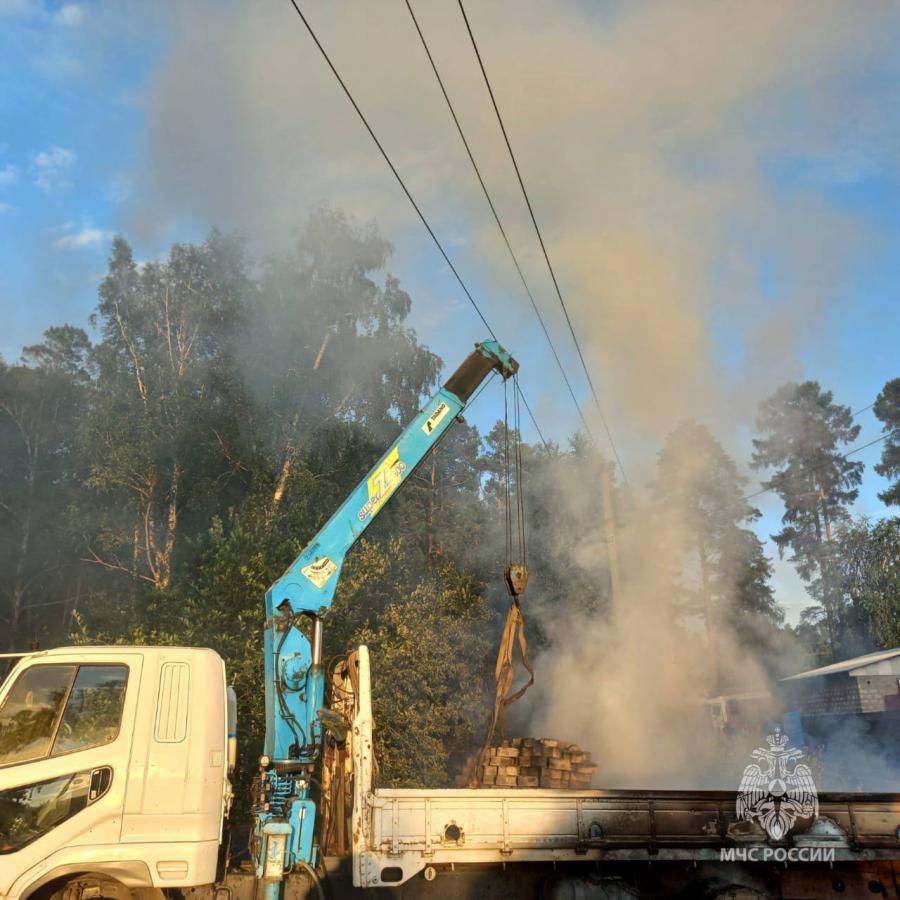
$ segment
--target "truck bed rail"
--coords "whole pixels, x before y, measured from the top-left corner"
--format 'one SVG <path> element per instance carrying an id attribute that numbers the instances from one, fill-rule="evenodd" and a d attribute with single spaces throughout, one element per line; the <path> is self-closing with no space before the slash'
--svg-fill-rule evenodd
<path id="1" fill-rule="evenodd" d="M 430 864 L 608 860 L 721 860 L 723 850 L 734 849 L 739 860 L 777 859 L 778 850 L 802 851 L 809 861 L 838 861 L 881 858 L 900 859 L 900 794 L 821 794 L 819 816 L 813 827 L 780 844 L 771 843 L 756 825 L 735 819 L 735 792 L 594 790 L 572 791 L 527 789 L 387 790 L 370 792 L 367 804 L 366 844 L 357 846 L 360 885 L 371 886 L 402 883 Z"/>

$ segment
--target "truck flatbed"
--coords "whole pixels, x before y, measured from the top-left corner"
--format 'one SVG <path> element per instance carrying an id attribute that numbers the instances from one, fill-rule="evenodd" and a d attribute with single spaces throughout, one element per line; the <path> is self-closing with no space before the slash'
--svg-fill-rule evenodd
<path id="1" fill-rule="evenodd" d="M 648 861 L 821 862 L 900 861 L 900 793 L 820 793 L 819 815 L 811 827 L 775 845 L 757 824 L 736 818 L 736 791 L 671 790 L 560 790 L 519 788 L 427 789 L 375 788 L 369 661 L 366 647 L 359 652 L 358 691 L 350 743 L 353 760 L 353 808 L 351 824 L 354 885 L 362 887 L 401 885 L 420 872 L 436 867 L 516 863 L 633 862 Z"/>
<path id="2" fill-rule="evenodd" d="M 781 844 L 769 843 L 764 832 L 753 824 L 737 820 L 735 810 L 736 791 L 675 791 L 496 789 L 451 789 L 443 790 L 379 789 L 369 792 L 364 804 L 365 820 L 354 824 L 355 883 L 369 887 L 402 883 L 428 866 L 488 863 L 671 860 L 721 860 L 723 850 L 735 852 L 735 861 L 804 860 L 814 862 L 900 859 L 900 794 L 821 794 L 819 816 L 813 827 Z"/>

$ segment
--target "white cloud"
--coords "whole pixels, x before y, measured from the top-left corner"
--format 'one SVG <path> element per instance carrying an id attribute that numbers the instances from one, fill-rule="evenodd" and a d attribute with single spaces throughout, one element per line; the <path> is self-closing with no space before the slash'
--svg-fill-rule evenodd
<path id="1" fill-rule="evenodd" d="M 54 242 L 54 246 L 61 249 L 81 249 L 95 247 L 111 240 L 115 232 L 89 227 L 84 227 L 79 230 L 65 235 Z M 68 225 L 63 228 L 72 227 Z"/>
<path id="2" fill-rule="evenodd" d="M 0 202 L 0 215 L 14 215 L 19 212 L 18 208 L 11 204 L 3 202 Z"/>
<path id="3" fill-rule="evenodd" d="M 84 18 L 84 10 L 80 5 L 72 3 L 63 6 L 53 15 L 53 23 L 73 27 L 80 25 Z"/>
<path id="4" fill-rule="evenodd" d="M 7 164 L 3 169 L 0 169 L 0 187 L 5 187 L 15 183 L 18 179 L 18 171 L 16 167 L 11 164 Z"/>
<path id="5" fill-rule="evenodd" d="M 73 150 L 53 145 L 49 148 L 34 155 L 32 162 L 32 169 L 36 175 L 33 183 L 48 193 L 67 184 L 66 175 L 68 171 L 76 161 L 77 155 Z"/>

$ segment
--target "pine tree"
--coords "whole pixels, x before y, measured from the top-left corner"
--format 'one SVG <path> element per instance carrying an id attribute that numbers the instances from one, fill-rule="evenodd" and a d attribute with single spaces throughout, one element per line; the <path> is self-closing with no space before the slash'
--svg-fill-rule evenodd
<path id="1" fill-rule="evenodd" d="M 857 438 L 861 426 L 853 424 L 851 408 L 834 403 L 832 392 L 822 390 L 818 382 L 808 381 L 801 384 L 787 383 L 759 405 L 757 427 L 765 436 L 753 440 L 752 467 L 758 469 L 775 469 L 774 475 L 761 485 L 778 493 L 785 506 L 782 530 L 773 537 L 782 555 L 789 548 L 792 560 L 822 610 L 827 643 L 832 658 L 839 652 L 844 602 L 837 567 L 836 525 L 849 519 L 849 506 L 857 497 L 864 464 L 846 459 L 844 446 Z"/>
<path id="2" fill-rule="evenodd" d="M 655 494 L 669 515 L 671 528 L 685 535 L 686 558 L 683 571 L 697 573 L 695 589 L 683 586 L 686 596 L 693 598 L 705 625 L 710 656 L 710 687 L 716 690 L 722 677 L 720 646 L 724 629 L 733 630 L 737 618 L 753 621 L 760 617 L 777 622 L 780 614 L 769 587 L 770 568 L 759 540 L 746 526 L 761 514 L 743 498 L 745 481 L 733 461 L 706 427 L 694 421 L 687 421 L 678 426 L 669 436 L 659 456 Z"/>
<path id="3" fill-rule="evenodd" d="M 873 467 L 879 475 L 894 481 L 889 488 L 879 494 L 879 498 L 886 504 L 900 506 L 900 377 L 887 382 L 875 401 L 874 413 L 883 424 L 883 430 L 886 435 L 880 462 Z"/>

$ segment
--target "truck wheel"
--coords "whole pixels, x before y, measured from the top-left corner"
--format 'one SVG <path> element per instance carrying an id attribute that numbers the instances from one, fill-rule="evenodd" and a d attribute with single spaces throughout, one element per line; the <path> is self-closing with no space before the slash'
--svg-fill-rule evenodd
<path id="1" fill-rule="evenodd" d="M 31 896 L 28 900 L 164 900 L 164 893 L 160 890 L 151 888 L 141 889 L 132 889 L 113 879 L 89 875 L 69 876 L 44 886 Z"/>

